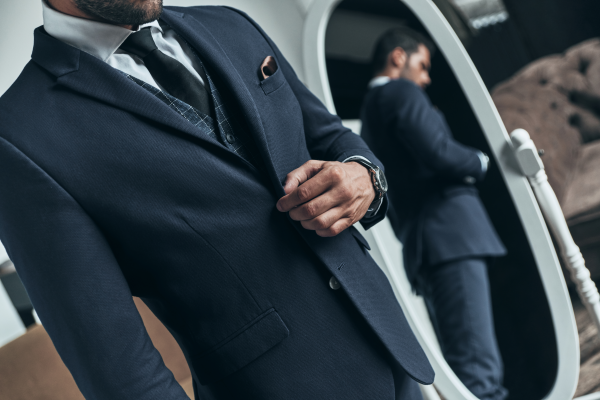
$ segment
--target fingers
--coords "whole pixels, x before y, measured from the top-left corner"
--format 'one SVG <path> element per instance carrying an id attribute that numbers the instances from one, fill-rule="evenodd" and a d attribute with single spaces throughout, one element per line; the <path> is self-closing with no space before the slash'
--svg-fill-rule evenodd
<path id="1" fill-rule="evenodd" d="M 342 218 L 328 228 L 323 230 L 316 230 L 317 235 L 324 237 L 332 237 L 337 235 L 349 227 L 354 223 L 353 219 L 349 218 Z"/>
<path id="2" fill-rule="evenodd" d="M 332 188 L 332 182 L 327 178 L 327 174 L 319 174 L 304 184 L 288 195 L 283 197 L 278 203 L 278 207 L 281 207 L 279 211 L 289 211 L 292 219 L 299 221 L 311 219 L 316 217 L 340 203 L 335 188 Z"/>
<path id="3" fill-rule="evenodd" d="M 325 163 L 324 161 L 313 160 L 309 160 L 304 164 L 300 167 L 292 171 L 287 175 L 284 190 L 286 194 L 289 194 L 305 182 L 310 179 L 318 173 L 322 168 Z"/>
<path id="4" fill-rule="evenodd" d="M 334 195 L 331 191 L 325 192 L 327 189 L 326 187 L 324 192 L 319 196 L 290 210 L 289 214 L 292 219 L 298 221 L 306 221 L 311 220 L 317 217 L 339 205 L 341 202 L 338 197 Z"/>
<path id="5" fill-rule="evenodd" d="M 285 212 L 292 210 L 297 207 L 314 199 L 329 190 L 336 182 L 336 181 L 332 179 L 331 173 L 327 169 L 326 171 L 319 169 L 318 173 L 314 176 L 310 178 L 290 193 L 280 199 L 277 204 L 278 211 Z"/>
<path id="6" fill-rule="evenodd" d="M 346 210 L 339 207 L 334 208 L 330 209 L 314 218 L 306 220 L 302 220 L 301 224 L 305 229 L 310 230 L 325 230 L 329 228 L 339 220 L 347 216 Z"/>
<path id="7" fill-rule="evenodd" d="M 327 237 L 336 236 L 364 216 L 375 195 L 369 172 L 362 165 L 355 163 L 328 162 L 312 160 L 288 174 L 284 189 L 286 193 L 277 203 L 278 210 L 282 212 L 288 212 L 291 219 L 301 222 L 302 226 L 308 230 L 313 230 L 320 236 Z"/>

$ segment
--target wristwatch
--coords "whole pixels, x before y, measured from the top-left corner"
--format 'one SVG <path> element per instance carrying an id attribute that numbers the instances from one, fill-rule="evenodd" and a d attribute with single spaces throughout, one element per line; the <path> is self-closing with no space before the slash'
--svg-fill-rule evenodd
<path id="1" fill-rule="evenodd" d="M 351 156 L 343 161 L 344 163 L 351 162 L 356 162 L 365 167 L 370 172 L 371 179 L 376 195 L 367 212 L 363 218 L 368 218 L 376 215 L 383 201 L 384 196 L 388 190 L 388 184 L 383 171 L 379 167 L 372 163 L 367 159 L 361 156 Z"/>

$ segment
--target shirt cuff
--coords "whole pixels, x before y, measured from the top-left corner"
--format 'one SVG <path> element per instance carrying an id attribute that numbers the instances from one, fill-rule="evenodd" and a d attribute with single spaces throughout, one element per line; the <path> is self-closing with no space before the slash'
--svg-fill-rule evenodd
<path id="1" fill-rule="evenodd" d="M 482 172 L 486 173 L 488 169 L 489 161 L 489 157 L 484 153 L 480 151 L 478 153 L 479 158 L 481 162 Z"/>

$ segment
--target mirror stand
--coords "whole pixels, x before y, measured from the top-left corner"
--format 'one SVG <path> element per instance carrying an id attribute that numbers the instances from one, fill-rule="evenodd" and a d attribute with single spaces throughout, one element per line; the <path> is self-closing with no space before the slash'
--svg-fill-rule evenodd
<path id="1" fill-rule="evenodd" d="M 561 255 L 571 275 L 571 279 L 575 283 L 580 297 L 600 335 L 600 295 L 596 286 L 590 277 L 590 271 L 586 268 L 585 261 L 578 247 L 574 242 L 558 200 L 550 184 L 537 149 L 527 131 L 523 129 L 516 129 L 510 134 L 514 149 L 516 158 L 522 172 L 528 179 L 544 216 L 559 246 Z"/>

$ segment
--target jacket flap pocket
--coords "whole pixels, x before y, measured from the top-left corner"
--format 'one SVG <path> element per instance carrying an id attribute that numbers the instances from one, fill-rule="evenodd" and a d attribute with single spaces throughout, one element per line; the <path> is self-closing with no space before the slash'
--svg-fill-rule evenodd
<path id="1" fill-rule="evenodd" d="M 351 226 L 351 231 L 356 240 L 364 247 L 368 249 L 369 250 L 371 250 L 371 248 L 368 242 L 360 233 L 356 228 L 352 227 Z"/>
<path id="2" fill-rule="evenodd" d="M 196 370 L 199 380 L 203 384 L 225 377 L 250 363 L 282 341 L 289 336 L 289 330 L 275 309 L 270 309 L 251 322 L 238 334 L 218 346 L 202 358 Z"/>

